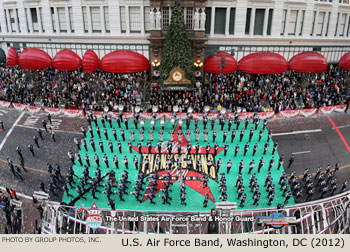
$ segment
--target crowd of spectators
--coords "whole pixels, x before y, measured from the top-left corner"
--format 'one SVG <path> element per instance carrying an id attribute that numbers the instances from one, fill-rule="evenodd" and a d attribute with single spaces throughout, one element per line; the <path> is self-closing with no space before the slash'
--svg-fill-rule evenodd
<path id="1" fill-rule="evenodd" d="M 126 106 L 125 109 L 129 109 L 136 104 L 136 90 L 143 87 L 145 78 L 144 73 L 128 74 L 117 74 L 98 71 L 89 75 L 79 70 L 68 72 L 57 71 L 53 69 L 31 71 L 19 68 L 9 68 L 5 66 L 0 66 L 0 100 L 12 102 L 43 106 L 56 108 L 61 107 L 71 109 L 102 110 L 106 103 L 112 107 L 121 103 Z"/>
<path id="2" fill-rule="evenodd" d="M 343 104 L 349 104 L 350 97 L 348 72 L 331 65 L 327 72 L 317 74 L 299 73 L 289 71 L 282 74 L 270 75 L 254 75 L 237 72 L 225 75 L 210 74 L 206 75 L 207 80 L 205 84 L 198 82 L 193 90 L 179 91 L 162 91 L 157 83 L 152 84 L 150 91 L 145 82 L 147 78 L 146 73 L 124 74 L 109 73 L 98 71 L 89 75 L 79 70 L 68 72 L 63 72 L 50 69 L 31 71 L 18 68 L 9 68 L 5 66 L 0 66 L 0 99 L 6 101 L 51 107 L 59 107 L 71 109 L 81 109 L 101 111 L 106 105 L 112 110 L 115 105 L 124 104 L 124 111 L 131 111 L 137 102 L 137 92 L 144 98 L 148 98 L 146 93 L 150 93 L 149 100 L 149 105 L 158 105 L 159 111 L 168 112 L 173 111 L 173 106 L 178 105 L 180 113 L 191 106 L 197 112 L 202 112 L 205 105 L 210 105 L 215 109 L 219 105 L 233 111 L 254 112 L 273 111 L 277 113 L 282 110 L 313 108 Z"/>
<path id="3" fill-rule="evenodd" d="M 210 74 L 207 75 L 208 85 L 200 87 L 197 86 L 193 92 L 189 91 L 176 93 L 169 91 L 161 91 L 158 87 L 152 88 L 151 103 L 158 106 L 164 111 L 171 111 L 171 106 L 178 105 L 180 110 L 184 110 L 190 106 L 195 107 L 199 112 L 203 110 L 204 104 L 213 106 L 215 108 L 219 105 L 230 110 L 252 112 L 274 111 L 277 113 L 282 110 L 317 108 L 324 106 L 330 106 L 344 104 L 349 104 L 350 96 L 350 85 L 348 73 L 336 67 L 331 66 L 327 72 L 317 74 L 301 73 L 290 71 L 282 74 L 268 75 L 253 75 L 238 72 L 226 75 Z"/>
<path id="4" fill-rule="evenodd" d="M 16 234 L 21 233 L 22 223 L 22 211 L 19 209 L 15 208 L 15 206 L 9 202 L 13 199 L 18 200 L 17 196 L 16 191 L 12 189 L 6 188 L 7 193 L 0 190 L 0 212 L 1 210 L 0 217 L 0 234 Z M 3 215 L 3 221 L 1 221 L 2 217 L 1 215 Z"/>

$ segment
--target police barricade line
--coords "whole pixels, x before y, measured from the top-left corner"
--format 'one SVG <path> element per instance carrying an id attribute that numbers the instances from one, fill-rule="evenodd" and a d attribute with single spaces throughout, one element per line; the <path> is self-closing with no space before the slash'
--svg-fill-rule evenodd
<path id="1" fill-rule="evenodd" d="M 334 111 L 337 112 L 345 112 L 346 106 L 347 105 L 336 105 Z"/>
<path id="2" fill-rule="evenodd" d="M 61 109 L 61 115 L 64 115 L 70 117 L 79 117 L 83 116 L 83 111 L 81 110 L 64 109 L 63 109 Z"/>
<path id="3" fill-rule="evenodd" d="M 12 106 L 13 104 L 13 108 L 17 109 L 15 110 L 23 111 L 27 111 L 27 105 L 26 105 L 19 103 L 13 103 Z"/>
<path id="4" fill-rule="evenodd" d="M 42 111 L 42 107 L 34 106 L 27 106 L 27 108 L 26 108 L 28 112 L 33 113 L 40 113 Z"/>
<path id="5" fill-rule="evenodd" d="M 0 108 L 13 108 L 20 111 L 28 111 L 32 113 L 37 113 L 42 112 L 49 113 L 53 115 L 63 115 L 71 117 L 79 117 L 83 116 L 83 110 L 66 109 L 45 107 L 33 106 L 29 106 L 24 104 L 16 103 L 12 103 L 5 101 L 0 101 Z M 312 109 L 290 110 L 285 110 L 278 113 L 277 117 L 282 117 L 289 118 L 299 116 L 309 117 L 317 113 L 320 114 L 330 114 L 334 112 L 344 112 L 346 108 L 346 105 L 335 105 L 337 106 L 320 107 L 318 113 L 316 108 Z M 260 119 L 274 118 L 275 114 L 272 110 L 269 112 L 261 112 L 257 113 Z M 157 119 L 171 120 L 172 113 L 157 113 Z M 254 113 L 252 112 L 240 112 L 239 114 L 241 119 L 252 118 Z M 217 120 L 219 117 L 219 113 L 212 112 L 208 114 L 208 120 Z M 152 118 L 152 113 L 140 113 L 140 119 L 151 120 Z M 193 113 L 192 115 L 194 119 L 201 120 L 203 117 L 201 113 Z M 177 119 L 186 120 L 186 113 L 177 113 Z M 134 119 L 133 113 L 127 112 L 122 115 L 129 119 Z M 101 111 L 90 111 L 99 118 L 104 113 Z M 227 113 L 226 116 L 227 119 L 234 119 L 234 113 Z M 116 118 L 119 114 L 115 112 L 109 112 L 112 118 Z"/>
<path id="6" fill-rule="evenodd" d="M 258 117 L 263 120 L 266 119 L 273 118 L 275 114 L 272 110 L 271 112 L 264 112 L 258 113 Z"/>
<path id="7" fill-rule="evenodd" d="M 280 111 L 278 115 L 278 117 L 282 117 L 289 118 L 298 116 L 300 113 L 300 111 L 298 110 L 287 110 L 283 111 Z"/>
<path id="8" fill-rule="evenodd" d="M 319 110 L 319 114 L 331 114 L 333 111 L 334 113 L 335 107 L 333 106 L 331 107 L 321 107 Z"/>
<path id="9" fill-rule="evenodd" d="M 55 116 L 60 115 L 62 114 L 62 109 L 58 108 L 52 108 L 44 107 L 43 110 L 43 112 L 50 113 L 52 115 L 57 115 Z"/>
<path id="10" fill-rule="evenodd" d="M 4 101 L 0 101 L 0 107 L 5 108 L 11 107 L 10 106 L 10 102 Z"/>
<path id="11" fill-rule="evenodd" d="M 315 108 L 313 109 L 303 109 L 298 112 L 300 112 L 300 116 L 308 117 L 314 115 L 316 112 L 317 114 L 317 109 Z"/>

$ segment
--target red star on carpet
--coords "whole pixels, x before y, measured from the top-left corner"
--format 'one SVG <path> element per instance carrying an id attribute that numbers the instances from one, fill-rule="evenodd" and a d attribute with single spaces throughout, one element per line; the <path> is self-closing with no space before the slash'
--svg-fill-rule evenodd
<path id="1" fill-rule="evenodd" d="M 185 180 L 185 185 L 186 185 L 199 193 L 204 196 L 209 195 L 209 200 L 215 203 L 215 199 L 209 187 L 203 188 L 203 183 L 200 179 L 204 176 L 201 174 L 193 171 L 189 171 L 185 176 L 194 177 L 200 178 L 196 180 Z M 177 154 L 177 148 L 178 144 L 181 144 L 181 154 L 186 154 L 188 141 L 182 132 L 181 137 L 181 143 L 179 140 L 179 135 L 177 134 L 179 130 L 179 125 L 177 125 L 175 129 L 174 134 L 173 149 L 171 153 Z M 141 153 L 136 145 L 131 147 L 139 154 L 158 154 L 158 151 L 157 147 L 151 147 L 151 153 L 147 146 L 141 146 Z M 155 189 L 154 194 L 155 195 L 166 187 L 162 180 L 158 180 L 157 185 Z M 199 154 L 206 154 L 206 147 L 200 147 L 198 153 Z M 162 171 L 158 171 L 158 176 L 162 177 L 170 171 Z M 149 189 L 147 189 L 143 198 L 142 202 L 146 201 L 149 197 L 145 196 L 149 193 Z M 176 179 L 169 180 L 171 184 L 172 184 L 179 180 L 179 176 L 175 175 Z M 211 147 L 208 154 L 215 154 L 215 147 Z M 190 154 L 196 154 L 195 146 L 192 146 Z M 160 153 L 168 153 L 167 148 L 162 148 Z M 224 147 L 218 147 L 217 154 L 224 150 Z M 172 174 L 173 170 L 169 172 Z"/>
<path id="2" fill-rule="evenodd" d="M 200 180 L 185 180 L 185 184 L 197 192 L 204 196 L 209 195 L 209 200 L 210 200 L 215 203 L 215 199 L 209 187 L 203 188 L 203 182 Z M 157 186 L 155 187 L 154 194 L 155 195 L 163 189 L 165 189 L 165 185 L 162 180 L 158 180 L 157 182 Z M 194 171 L 189 171 L 186 176 L 202 178 L 204 176 Z M 145 201 L 149 198 L 145 195 L 149 194 L 149 189 L 147 189 L 144 196 L 142 200 L 143 203 Z M 159 173 L 158 171 L 158 176 L 163 176 L 169 172 L 167 171 L 160 171 Z M 177 182 L 175 181 L 179 181 L 178 176 L 176 176 L 177 178 L 176 180 L 172 179 L 170 180 L 170 184 Z"/>

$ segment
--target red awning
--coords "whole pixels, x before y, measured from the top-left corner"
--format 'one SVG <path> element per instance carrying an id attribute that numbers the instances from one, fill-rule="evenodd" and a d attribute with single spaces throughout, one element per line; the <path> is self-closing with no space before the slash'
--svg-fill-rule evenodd
<path id="1" fill-rule="evenodd" d="M 218 51 L 216 56 L 212 55 L 211 55 L 205 60 L 204 67 L 204 71 L 212 73 L 219 74 L 221 73 L 221 60 L 224 56 L 225 58 L 225 65 L 223 70 L 223 74 L 226 74 L 231 73 L 237 70 L 237 63 L 235 59 L 228 53 L 223 51 Z"/>
<path id="2" fill-rule="evenodd" d="M 339 62 L 339 67 L 340 67 L 346 70 L 350 70 L 350 52 L 348 52 L 342 56 Z"/>
<path id="3" fill-rule="evenodd" d="M 89 73 L 93 72 L 97 70 L 99 66 L 99 59 L 97 55 L 94 51 L 90 50 L 87 50 L 84 55 L 83 57 L 82 64 L 83 71 Z"/>
<path id="4" fill-rule="evenodd" d="M 277 74 L 282 73 L 288 70 L 288 64 L 284 57 L 276 53 L 270 52 L 256 52 L 258 53 L 253 53 L 246 56 L 242 58 L 239 62 L 238 70 L 246 73 L 257 74 Z"/>
<path id="5" fill-rule="evenodd" d="M 7 64 L 9 67 L 13 67 L 17 65 L 18 63 L 18 55 L 16 51 L 12 46 L 9 50 L 7 60 Z"/>
<path id="6" fill-rule="evenodd" d="M 44 51 L 39 49 L 33 48 L 28 48 L 23 50 L 20 54 L 18 58 L 18 65 L 22 68 L 26 69 L 35 70 L 45 68 L 49 68 L 51 65 L 51 57 Z"/>
<path id="7" fill-rule="evenodd" d="M 145 71 L 150 69 L 150 67 L 148 59 L 142 55 L 136 52 L 132 51 L 122 50 L 114 51 L 106 55 L 101 59 L 100 64 L 100 69 L 107 72 L 122 73 L 132 73 Z"/>
<path id="8" fill-rule="evenodd" d="M 296 55 L 290 59 L 289 64 L 289 69 L 293 70 L 297 72 L 313 73 L 317 73 L 324 72 L 327 70 L 328 64 L 326 59 L 322 54 L 315 52 L 303 52 Z"/>
<path id="9" fill-rule="evenodd" d="M 52 64 L 53 67 L 58 70 L 65 71 L 70 71 L 75 70 L 81 67 L 81 59 L 76 53 L 72 51 L 67 49 L 63 49 L 57 53 L 53 59 Z"/>

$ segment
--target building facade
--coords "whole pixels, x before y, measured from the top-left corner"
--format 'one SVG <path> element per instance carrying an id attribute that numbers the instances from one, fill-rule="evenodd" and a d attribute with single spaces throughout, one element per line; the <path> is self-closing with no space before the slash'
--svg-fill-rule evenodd
<path id="1" fill-rule="evenodd" d="M 194 61 L 199 60 L 203 62 L 208 55 L 214 51 L 221 50 L 231 51 L 237 60 L 252 52 L 261 51 L 273 51 L 281 54 L 288 60 L 294 55 L 303 51 L 317 51 L 323 53 L 329 62 L 337 62 L 344 53 L 350 51 L 350 4 L 348 0 L 183 0 L 182 4 L 184 8 L 184 19 L 192 45 Z M 75 50 L 81 57 L 87 49 L 93 49 L 100 58 L 111 51 L 124 49 L 136 51 L 144 55 L 152 61 L 161 59 L 162 46 L 171 18 L 171 8 L 174 4 L 174 0 L 0 0 L 0 39 L 1 47 L 6 51 L 12 46 L 19 51 L 28 47 L 35 47 L 47 51 L 52 57 L 60 50 L 65 48 Z"/>

